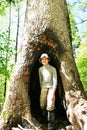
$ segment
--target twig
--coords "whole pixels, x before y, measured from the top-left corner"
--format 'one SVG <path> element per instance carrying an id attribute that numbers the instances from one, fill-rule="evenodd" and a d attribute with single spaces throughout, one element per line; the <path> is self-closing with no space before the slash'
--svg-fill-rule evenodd
<path id="1" fill-rule="evenodd" d="M 19 128 L 13 127 L 12 126 L 12 130 L 21 130 Z"/>
<path id="2" fill-rule="evenodd" d="M 37 126 L 36 127 L 34 123 L 24 117 L 22 118 L 27 121 L 35 130 L 39 130 L 39 128 Z"/>
<path id="3" fill-rule="evenodd" d="M 20 125 L 18 123 L 18 128 L 20 128 L 20 130 L 24 130 L 24 128 Z"/>

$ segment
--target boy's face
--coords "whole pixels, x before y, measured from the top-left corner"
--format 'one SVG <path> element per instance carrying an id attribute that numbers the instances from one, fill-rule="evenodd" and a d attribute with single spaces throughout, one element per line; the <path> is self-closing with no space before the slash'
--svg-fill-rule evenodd
<path id="1" fill-rule="evenodd" d="M 41 63 L 44 65 L 47 65 L 49 61 L 50 60 L 46 57 L 44 57 L 41 59 Z"/>

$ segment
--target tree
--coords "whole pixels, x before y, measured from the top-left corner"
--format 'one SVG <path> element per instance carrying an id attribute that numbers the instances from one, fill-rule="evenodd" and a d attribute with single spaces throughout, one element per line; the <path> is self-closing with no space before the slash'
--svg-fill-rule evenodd
<path id="1" fill-rule="evenodd" d="M 18 45 L 18 40 L 19 30 L 20 18 L 20 5 L 18 1 L 17 6 L 17 11 L 18 9 L 17 14 L 18 12 L 17 16 L 18 14 L 17 19 L 18 17 L 17 22 L 17 27 L 16 40 L 16 44 L 15 48 L 16 52 L 15 57 L 15 63 L 17 61 L 17 57 Z"/>
<path id="2" fill-rule="evenodd" d="M 87 121 L 85 113 L 87 113 L 87 110 L 84 108 L 87 107 L 87 103 L 85 94 L 79 75 L 75 62 L 73 55 L 71 40 L 71 32 L 68 15 L 66 1 L 64 0 L 63 1 L 59 0 L 44 0 L 40 1 L 38 0 L 34 0 L 32 1 L 28 0 L 27 3 L 25 21 L 24 33 L 22 43 L 14 71 L 12 77 L 8 94 L 5 101 L 1 116 L 4 121 L 2 125 L 3 129 L 9 129 L 13 126 L 16 126 L 18 122 L 19 123 L 21 122 L 22 116 L 23 116 L 29 119 L 32 119 L 33 114 L 39 114 L 40 107 L 39 104 L 40 87 L 38 79 L 38 69 L 40 65 L 39 60 L 40 54 L 44 52 L 48 53 L 51 58 L 51 64 L 56 67 L 58 75 L 58 87 L 56 97 L 56 113 L 58 114 L 60 109 L 61 113 L 65 110 L 61 108 L 61 104 L 64 107 L 69 121 L 74 128 L 76 130 L 86 130 L 87 128 Z"/>
<path id="3" fill-rule="evenodd" d="M 17 58 L 18 39 L 19 39 L 19 26 L 20 22 L 19 24 L 19 19 L 20 19 L 18 15 L 18 19 L 17 24 L 19 25 L 15 25 L 17 26 L 17 33 L 16 36 L 15 35 L 15 33 L 13 37 L 13 35 L 12 33 L 13 33 L 13 29 L 12 29 L 14 25 L 13 26 L 12 15 L 14 14 L 11 14 L 15 11 L 13 11 L 13 7 L 17 5 L 18 6 L 18 1 L 13 2 L 15 1 L 14 0 L 10 1 L 10 0 L 5 1 L 7 0 L 4 0 L 0 2 L 0 16 L 4 16 L 7 18 L 5 19 L 6 23 L 6 26 L 2 25 L 3 22 L 4 24 L 4 22 L 2 19 L 1 22 L 2 20 L 1 26 L 2 26 L 0 38 L 0 40 L 1 42 L 3 37 L 3 42 L 0 47 L 2 48 L 2 46 L 6 46 L 4 45 L 8 44 L 6 47 L 8 48 L 5 48 L 3 53 L 6 53 L 6 58 L 5 56 L 4 58 L 5 60 L 3 61 L 6 61 L 5 66 L 8 66 L 5 68 L 9 68 L 9 63 L 12 65 L 13 64 L 13 60 L 11 58 L 10 61 L 8 64 L 9 54 L 10 52 L 11 54 L 10 49 L 11 49 L 10 47 L 12 41 L 13 43 L 13 47 L 12 50 L 13 49 L 12 53 L 14 50 L 14 42 L 11 40 L 10 39 L 14 39 L 16 38 L 15 42 L 16 42 L 15 48 L 16 52 L 14 55 L 14 52 L 12 56 L 15 55 L 14 58 L 15 56 L 15 62 Z M 3 94 L 4 93 L 3 95 L 5 98 L 7 85 L 8 79 L 7 74 L 5 74 L 9 71 L 7 70 L 4 75 L 4 77 L 1 75 L 0 74 L 0 78 L 1 85 L 0 84 L 1 88 L 3 85 L 4 84 L 4 90 Z M 17 14 L 18 13 L 19 16 L 19 7 L 16 8 L 18 8 Z M 8 27 L 8 32 L 4 32 L 3 30 L 7 31 L 5 30 L 7 30 Z M 5 79 L 3 84 L 3 79 L 3 78 Z M 8 38 L 7 38 L 6 34 L 7 35 L 8 33 Z M 8 39 L 9 39 L 9 40 L 5 40 L 7 39 L 6 38 Z M 10 73 L 12 70 L 11 68 Z M 15 29 L 14 33 L 15 32 L 16 31 Z M 22 1 L 21 3 L 23 4 Z M 7 23 L 8 20 L 8 25 Z M 2 51 L 1 49 L 0 52 Z M 2 53 L 1 56 L 2 58 Z M 5 70 L 4 68 L 3 71 Z M 7 17 L 5 16 L 9 16 Z M 10 63 L 11 61 L 12 63 Z M 3 17 L 2 18 L 3 20 Z M 7 42 L 9 43 L 6 43 Z M 5 51 L 6 49 L 6 52 Z M 2 69 L 2 66 L 1 67 Z M 2 73 L 2 70 L 1 71 Z"/>
<path id="4" fill-rule="evenodd" d="M 4 32 L 1 33 L 0 37 L 1 43 L 0 47 L 1 59 L 1 68 L 4 68 L 2 69 L 1 70 L 1 75 L 0 76 L 3 77 L 2 80 L 4 77 L 4 98 L 5 98 L 7 86 L 7 81 L 10 74 L 8 70 L 9 66 L 8 62 L 9 64 L 9 55 L 11 52 L 12 51 L 13 52 L 11 47 L 11 43 L 12 41 L 10 37 L 11 29 L 11 1 L 9 5 L 7 1 L 6 3 L 4 0 L 2 1 L 1 2 L 1 9 L 0 7 L 1 12 L 0 15 L 5 15 L 3 14 L 7 15 L 5 13 L 8 6 L 9 6 L 9 20 L 8 31 Z M 12 65 L 11 63 L 10 67 Z M 4 73 L 2 73 L 3 70 Z M 3 79 L 2 82 L 3 84 Z M 5 50 L 4 48 L 5 46 Z M 3 57 L 3 61 L 2 59 Z M 11 59 L 11 56 L 10 57 Z"/>
<path id="5" fill-rule="evenodd" d="M 86 78 L 86 53 L 85 55 L 86 51 L 86 39 L 87 41 L 86 37 L 87 31 L 86 33 L 87 28 L 86 30 L 86 24 L 87 18 L 85 17 L 87 4 L 85 0 L 83 1 L 72 1 L 71 4 L 68 4 L 69 12 L 71 26 L 72 34 L 72 44 L 74 48 L 75 52 L 76 59 L 76 63 L 80 74 L 80 77 L 82 81 L 85 91 L 87 90 L 86 83 L 87 83 Z M 80 25 L 80 30 L 79 28 Z"/>
<path id="6" fill-rule="evenodd" d="M 11 27 L 11 4 L 10 2 L 9 11 L 9 22 L 8 31 L 9 29 L 8 33 L 8 37 L 9 41 L 8 39 L 7 44 L 6 57 L 6 70 L 7 72 L 8 64 L 8 58 L 9 46 L 10 42 L 9 44 L 10 39 Z M 7 83 L 7 78 L 8 80 L 7 76 L 5 76 L 4 89 L 4 98 L 6 95 Z"/>

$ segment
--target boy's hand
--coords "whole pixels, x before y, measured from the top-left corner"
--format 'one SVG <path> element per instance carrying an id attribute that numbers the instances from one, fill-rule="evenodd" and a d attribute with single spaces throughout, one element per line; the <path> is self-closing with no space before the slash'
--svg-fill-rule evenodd
<path id="1" fill-rule="evenodd" d="M 49 91 L 51 91 L 50 94 L 50 96 L 51 100 L 55 100 L 55 90 L 53 88 Z"/>
<path id="2" fill-rule="evenodd" d="M 53 94 L 51 98 L 53 102 L 54 100 L 55 102 L 55 94 Z"/>

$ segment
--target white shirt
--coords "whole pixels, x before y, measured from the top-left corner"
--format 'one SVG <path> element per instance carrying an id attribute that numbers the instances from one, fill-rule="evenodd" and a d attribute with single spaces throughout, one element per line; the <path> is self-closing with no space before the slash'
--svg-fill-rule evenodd
<path id="1" fill-rule="evenodd" d="M 52 66 L 48 64 L 47 65 L 43 65 L 43 66 L 39 68 L 39 73 L 40 85 L 42 89 L 43 87 L 46 88 L 52 88 L 50 87 L 56 88 L 57 86 L 57 74 L 56 69 Z"/>

